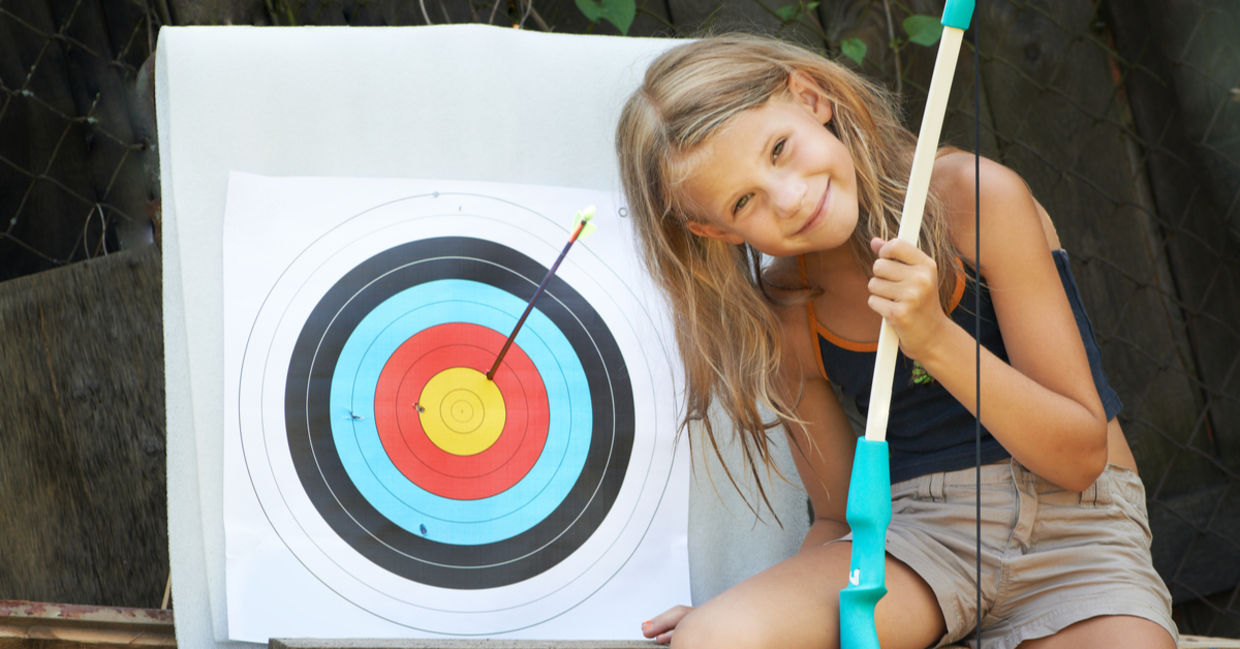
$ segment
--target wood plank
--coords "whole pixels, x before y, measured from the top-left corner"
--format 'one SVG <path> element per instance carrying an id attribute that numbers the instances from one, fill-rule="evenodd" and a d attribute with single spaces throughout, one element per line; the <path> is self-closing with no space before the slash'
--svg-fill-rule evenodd
<path id="1" fill-rule="evenodd" d="M 1190 635 L 1181 635 L 1178 645 L 1179 649 L 1236 649 L 1240 648 L 1240 639 L 1215 638 L 1211 637 Z"/>
<path id="2" fill-rule="evenodd" d="M 5 558 L 0 563 L 0 597 L 99 605 L 158 606 L 168 574 L 165 483 L 165 455 L 159 250 L 152 245 L 0 283 L 0 329 L 5 335 L 4 353 L 0 357 L 0 382 L 4 387 L 0 464 L 0 544 Z"/>
<path id="3" fill-rule="evenodd" d="M 11 649 L 39 647 L 43 649 L 64 649 L 120 647 L 176 647 L 173 612 L 165 610 L 74 605 L 14 600 L 0 600 L 0 649 Z"/>

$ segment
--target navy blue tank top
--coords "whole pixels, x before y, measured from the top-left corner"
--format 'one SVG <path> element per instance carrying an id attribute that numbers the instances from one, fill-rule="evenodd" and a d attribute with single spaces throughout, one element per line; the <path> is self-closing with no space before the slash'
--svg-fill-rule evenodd
<path id="1" fill-rule="evenodd" d="M 898 353 L 893 382 L 887 437 L 891 454 L 891 481 L 897 482 L 933 472 L 949 471 L 975 466 L 975 418 L 967 409 L 917 364 L 902 353 Z M 808 318 L 820 353 L 820 372 L 847 396 L 853 398 L 860 414 L 867 415 L 877 343 L 860 343 L 841 338 L 819 323 L 811 303 L 807 303 Z M 949 304 L 949 316 L 972 336 L 975 329 L 974 298 L 980 297 L 980 337 L 982 345 L 1004 361 L 1008 360 L 989 290 L 958 269 L 955 290 Z M 1101 367 L 1099 352 L 1064 251 L 1055 252 L 1056 265 L 1083 339 L 1095 381 L 1109 421 L 1122 405 L 1107 381 Z M 992 463 L 1010 456 L 983 426 L 981 433 L 981 462 Z"/>

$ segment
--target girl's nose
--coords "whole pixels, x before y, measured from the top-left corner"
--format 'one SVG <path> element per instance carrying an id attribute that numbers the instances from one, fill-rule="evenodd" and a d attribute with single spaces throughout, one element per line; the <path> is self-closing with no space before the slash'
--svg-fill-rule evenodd
<path id="1" fill-rule="evenodd" d="M 801 179 L 786 178 L 779 183 L 773 197 L 774 208 L 778 216 L 786 218 L 798 215 L 803 209 L 804 204 L 808 189 L 807 184 Z"/>

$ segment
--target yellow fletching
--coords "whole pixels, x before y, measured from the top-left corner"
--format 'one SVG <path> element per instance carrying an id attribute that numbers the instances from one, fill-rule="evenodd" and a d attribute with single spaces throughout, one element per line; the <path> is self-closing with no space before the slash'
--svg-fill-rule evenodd
<path id="1" fill-rule="evenodd" d="M 577 238 L 585 237 L 595 231 L 596 227 L 592 222 L 592 218 L 595 216 L 596 210 L 595 206 L 591 205 L 578 211 L 573 226 L 574 232 L 579 224 L 585 223 Z"/>

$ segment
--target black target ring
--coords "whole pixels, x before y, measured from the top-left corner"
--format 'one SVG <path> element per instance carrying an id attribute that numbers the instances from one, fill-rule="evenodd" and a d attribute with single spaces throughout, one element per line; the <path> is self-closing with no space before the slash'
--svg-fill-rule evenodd
<path id="1" fill-rule="evenodd" d="M 374 508 L 349 480 L 333 443 L 328 405 L 332 373 L 345 341 L 364 316 L 394 294 L 421 283 L 442 279 L 475 281 L 504 290 L 524 301 L 529 299 L 547 269 L 527 256 L 494 242 L 465 237 L 435 237 L 399 245 L 374 255 L 343 275 L 314 307 L 297 338 L 288 371 L 284 406 L 290 456 L 305 492 L 327 524 L 362 556 L 396 575 L 431 586 L 459 589 L 493 588 L 513 584 L 541 574 L 578 549 L 593 534 L 615 503 L 631 458 L 634 422 L 633 393 L 620 349 L 600 315 L 571 286 L 554 276 L 536 305 L 568 339 L 587 377 L 594 422 L 585 465 L 570 491 L 553 512 L 521 534 L 501 542 L 478 545 L 456 545 L 433 541 L 394 523 Z"/>

